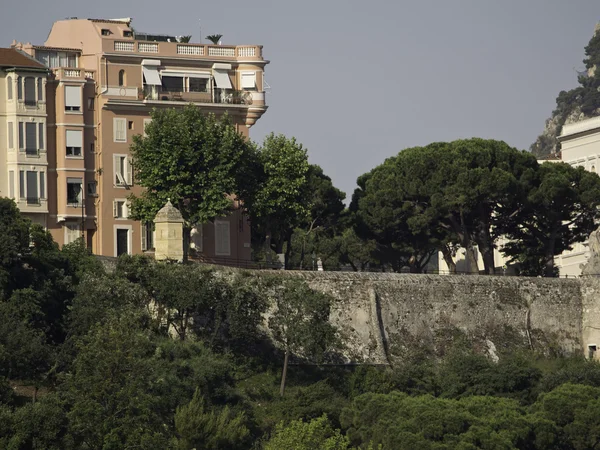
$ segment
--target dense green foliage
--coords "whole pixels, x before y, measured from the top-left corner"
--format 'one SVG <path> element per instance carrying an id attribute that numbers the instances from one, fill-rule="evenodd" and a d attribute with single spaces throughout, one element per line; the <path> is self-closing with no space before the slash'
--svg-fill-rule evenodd
<path id="1" fill-rule="evenodd" d="M 334 329 L 326 324 L 331 300 L 300 282 L 272 275 L 259 277 L 242 272 L 221 272 L 195 265 L 158 264 L 142 257 L 121 257 L 113 274 L 106 271 L 79 243 L 59 249 L 49 235 L 22 218 L 10 200 L 0 199 L 2 236 L 4 240 L 2 265 L 3 280 L 0 304 L 0 449 L 118 449 L 122 448 L 165 449 L 395 449 L 583 449 L 594 448 L 600 437 L 600 364 L 579 359 L 551 359 L 532 353 L 501 353 L 497 363 L 475 352 L 460 338 L 441 352 L 412 348 L 393 367 L 314 365 L 313 361 L 332 360 L 331 342 L 337 347 Z M 284 397 L 279 393 L 283 355 L 288 348 L 293 365 Z M 264 314 L 272 318 L 265 328 Z"/>
<path id="2" fill-rule="evenodd" d="M 495 273 L 494 250 L 500 237 L 509 242 L 501 249 L 524 274 L 554 276 L 554 257 L 578 242 L 583 242 L 595 228 L 595 221 L 599 219 L 600 179 L 596 174 L 561 163 L 539 165 L 531 154 L 511 148 L 503 142 L 475 138 L 406 149 L 360 177 L 351 208 L 355 213 L 355 229 L 359 237 L 376 243 L 374 253 L 376 259 L 396 272 L 408 265 L 413 272 L 422 272 L 432 256 L 440 251 L 451 271 L 457 270 L 453 258 L 456 247 L 465 248 L 466 260 L 464 271 L 479 273 L 476 249 L 481 253 L 486 274 Z"/>

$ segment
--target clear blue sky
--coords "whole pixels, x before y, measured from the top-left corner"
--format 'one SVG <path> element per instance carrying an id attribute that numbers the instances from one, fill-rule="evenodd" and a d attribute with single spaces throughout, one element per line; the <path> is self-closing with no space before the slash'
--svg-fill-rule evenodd
<path id="1" fill-rule="evenodd" d="M 133 26 L 140 31 L 181 35 L 192 34 L 194 43 L 198 40 L 200 19 L 203 35 L 223 33 L 223 44 L 263 44 L 265 57 L 271 61 L 266 70 L 266 79 L 272 88 L 267 97 L 270 109 L 250 132 L 253 139 L 260 142 L 271 131 L 296 137 L 308 150 L 311 162 L 321 165 L 337 186 L 351 196 L 357 177 L 404 148 L 437 141 L 476 136 L 503 140 L 519 149 L 529 149 L 554 107 L 557 94 L 578 84 L 573 68 L 582 68 L 583 49 L 591 37 L 595 23 L 600 20 L 599 0 L 507 0 L 499 1 L 463 0 L 362 1 L 352 0 L 266 0 L 213 2 L 173 0 L 167 2 L 102 0 L 98 2 L 63 0 L 52 2 L 25 0 L 5 5 L 0 20 L 0 46 L 9 46 L 13 39 L 42 45 L 54 20 L 72 16 L 96 18 L 133 17 Z"/>

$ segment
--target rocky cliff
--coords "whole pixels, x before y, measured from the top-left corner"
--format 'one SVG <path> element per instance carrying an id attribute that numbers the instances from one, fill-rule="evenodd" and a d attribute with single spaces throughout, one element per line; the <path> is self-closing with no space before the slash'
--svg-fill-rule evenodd
<path id="1" fill-rule="evenodd" d="M 600 23 L 596 26 L 593 36 L 585 50 L 586 57 L 583 61 L 587 70 L 579 74 L 579 86 L 569 91 L 561 91 L 556 100 L 557 105 L 550 118 L 546 120 L 544 131 L 529 148 L 536 157 L 541 158 L 558 153 L 560 149 L 557 137 L 560 135 L 563 126 L 572 123 L 591 117 L 600 115 L 600 71 L 596 72 L 596 67 L 600 62 Z"/>

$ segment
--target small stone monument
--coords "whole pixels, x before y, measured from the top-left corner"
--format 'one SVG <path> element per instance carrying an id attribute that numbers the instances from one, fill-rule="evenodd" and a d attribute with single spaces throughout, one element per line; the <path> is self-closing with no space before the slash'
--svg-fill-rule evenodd
<path id="1" fill-rule="evenodd" d="M 600 277 L 600 227 L 590 234 L 588 241 L 590 252 L 590 256 L 587 263 L 581 265 L 582 272 L 582 276 L 593 276 Z"/>
<path id="2" fill-rule="evenodd" d="M 183 261 L 183 226 L 184 220 L 179 210 L 173 206 L 169 199 L 166 204 L 157 214 L 154 221 L 155 225 L 155 260 L 168 260 Z"/>

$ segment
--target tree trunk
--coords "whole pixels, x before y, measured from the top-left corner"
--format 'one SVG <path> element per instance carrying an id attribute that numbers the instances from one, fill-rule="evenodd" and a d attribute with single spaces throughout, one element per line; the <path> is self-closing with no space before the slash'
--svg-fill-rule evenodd
<path id="1" fill-rule="evenodd" d="M 272 268 L 271 241 L 271 232 L 270 230 L 266 232 L 264 248 L 267 267 L 268 268 Z"/>
<path id="2" fill-rule="evenodd" d="M 292 233 L 291 233 L 287 236 L 286 241 L 286 249 L 284 259 L 284 269 L 286 270 L 290 270 L 290 258 L 292 251 L 292 247 L 291 243 L 292 239 Z"/>
<path id="3" fill-rule="evenodd" d="M 191 240 L 191 227 L 188 227 L 184 226 L 183 229 L 183 262 L 188 262 L 190 244 Z"/>
<path id="4" fill-rule="evenodd" d="M 284 364 L 282 374 L 280 389 L 280 396 L 283 396 L 284 394 L 286 383 L 287 370 L 289 357 L 289 351 L 286 347 L 286 350 L 284 360 Z"/>
<path id="5" fill-rule="evenodd" d="M 465 255 L 467 266 L 466 272 L 473 274 L 477 274 L 479 273 L 477 257 L 476 258 L 475 250 L 471 241 L 469 240 L 465 245 Z"/>
<path id="6" fill-rule="evenodd" d="M 466 224 L 463 211 L 461 209 L 460 215 L 462 235 L 463 235 L 463 245 L 465 249 L 465 254 L 467 266 L 467 272 L 477 274 L 479 273 L 477 258 L 473 246 L 473 241 L 470 234 L 467 230 Z"/>
<path id="7" fill-rule="evenodd" d="M 544 277 L 555 277 L 554 264 L 554 253 L 556 237 L 555 238 L 556 233 L 554 231 L 551 236 L 545 251 Z"/>
<path id="8" fill-rule="evenodd" d="M 444 245 L 441 250 L 442 252 L 443 258 L 448 268 L 450 274 L 456 274 L 456 264 L 453 259 L 451 250 L 450 249 L 448 245 Z"/>
<path id="9" fill-rule="evenodd" d="M 305 246 L 307 234 L 306 236 L 306 233 L 303 237 L 302 242 L 300 260 L 300 270 L 303 270 L 304 266 L 305 250 Z"/>
<path id="10" fill-rule="evenodd" d="M 485 274 L 495 274 L 495 267 L 493 247 L 484 243 L 478 243 L 480 251 L 481 251 L 482 257 L 484 264 L 484 270 Z"/>

